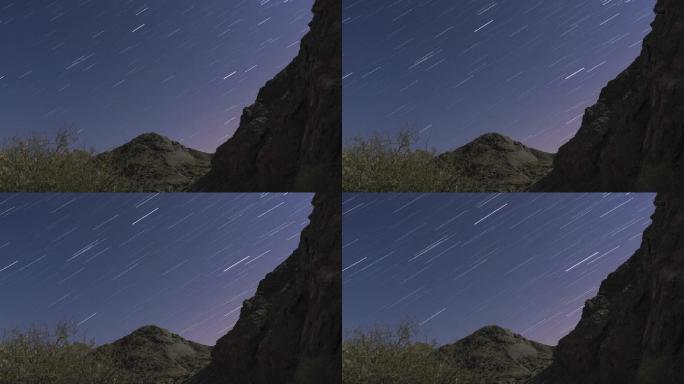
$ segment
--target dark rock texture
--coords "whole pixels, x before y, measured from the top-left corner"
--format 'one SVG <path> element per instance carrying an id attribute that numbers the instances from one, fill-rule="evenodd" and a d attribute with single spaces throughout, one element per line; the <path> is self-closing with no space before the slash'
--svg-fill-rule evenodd
<path id="1" fill-rule="evenodd" d="M 596 297 L 586 302 L 580 322 L 574 330 L 560 341 L 555 351 L 553 364 L 534 379 L 534 384 L 603 384 L 622 383 L 627 384 L 658 383 L 665 384 L 684 383 L 684 197 L 673 194 L 660 194 L 656 199 L 656 209 L 651 226 L 645 231 L 640 249 L 625 263 L 603 281 Z"/>
<path id="2" fill-rule="evenodd" d="M 210 168 L 211 155 L 186 147 L 163 136 L 153 133 L 149 133 L 139 136 L 126 144 L 97 156 L 97 160 L 118 177 L 122 179 L 131 192 L 171 192 L 186 191 L 192 182 L 208 172 Z"/>
<path id="3" fill-rule="evenodd" d="M 626 70 L 604 88 L 596 105 L 587 109 L 580 129 L 574 138 L 561 147 L 554 163 L 554 170 L 536 185 L 535 189 L 542 191 L 664 191 L 682 188 L 670 184 L 671 179 L 680 178 L 684 170 L 684 72 L 684 5 L 681 0 L 658 0 L 655 8 L 656 16 L 651 33 L 645 38 L 641 54 Z"/>
<path id="4" fill-rule="evenodd" d="M 525 383 L 536 374 L 551 364 L 553 348 L 527 339 L 508 330 L 495 326 L 487 326 L 459 341 L 439 348 L 439 353 L 443 354 L 461 371 L 467 372 L 469 377 L 478 378 L 473 382 L 491 384 L 520 384 Z"/>
<path id="5" fill-rule="evenodd" d="M 234 328 L 217 342 L 212 353 L 212 364 L 191 380 L 192 384 L 241 384 L 340 383 L 341 339 L 341 227 L 340 197 L 339 193 L 319 194 L 314 198 L 314 208 L 309 226 L 302 232 L 299 246 L 287 260 L 262 280 L 254 297 L 244 302 L 239 319 Z"/>
<path id="6" fill-rule="evenodd" d="M 96 353 L 106 356 L 118 367 L 131 373 L 137 381 L 152 384 L 172 384 L 181 383 L 209 364 L 211 348 L 185 339 L 168 331 L 155 326 L 147 326 L 139 329 L 127 336 L 112 343 L 97 348 Z"/>
<path id="7" fill-rule="evenodd" d="M 213 160 L 211 171 L 194 185 L 193 189 L 201 191 L 339 191 L 341 161 L 341 0 L 316 0 L 313 9 L 314 16 L 310 26 L 310 31 L 302 40 L 299 54 L 287 67 L 261 89 L 254 104 L 244 110 L 238 130 L 231 139 L 219 147 Z"/>
<path id="8" fill-rule="evenodd" d="M 514 141 L 510 138 L 496 133 L 490 133 L 479 137 L 468 144 L 453 151 L 442 154 L 437 158 L 438 163 L 445 167 L 453 178 L 452 184 L 446 189 L 454 191 L 465 192 L 471 191 L 478 192 L 494 191 L 507 192 L 527 191 L 536 182 L 551 171 L 553 155 L 534 149 L 529 148 L 519 142 Z"/>

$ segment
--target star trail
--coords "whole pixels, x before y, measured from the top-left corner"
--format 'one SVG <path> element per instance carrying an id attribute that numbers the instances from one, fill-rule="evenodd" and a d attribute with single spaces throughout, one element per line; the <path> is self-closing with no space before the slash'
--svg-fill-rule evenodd
<path id="1" fill-rule="evenodd" d="M 253 103 L 258 90 L 297 54 L 301 37 L 308 31 L 313 0 L 244 1 L 118 0 L 48 1 L 31 0 L 27 1 L 0 1 L 0 112 L 2 124 L 0 138 L 38 133 L 51 134 L 61 128 L 72 128 L 84 144 L 100 152 L 122 144 L 145 132 L 160 133 L 193 148 L 210 152 L 233 135 L 238 125 L 243 108 Z"/>
<path id="2" fill-rule="evenodd" d="M 633 61 L 640 51 L 642 38 L 650 31 L 655 0 L 494 0 L 391 0 L 371 1 L 343 0 L 343 63 L 344 131 L 345 141 L 372 133 L 391 134 L 405 128 L 418 133 L 420 142 L 441 151 L 452 150 L 487 132 L 502 133 L 537 149 L 555 152 L 559 146 L 573 136 L 580 125 L 585 108 L 594 104 L 601 89 Z"/>
<path id="3" fill-rule="evenodd" d="M 345 194 L 343 201 L 343 327 L 345 332 L 378 324 L 393 326 L 405 320 L 418 325 L 421 334 L 442 344 L 454 342 L 487 325 L 504 326 L 533 340 L 553 345 L 579 322 L 584 302 L 595 295 L 602 280 L 626 260 L 639 246 L 643 231 L 650 223 L 650 216 L 654 211 L 654 194 Z"/>
<path id="4" fill-rule="evenodd" d="M 231 328 L 238 319 L 243 300 L 252 297 L 260 280 L 284 260 L 297 247 L 301 231 L 308 223 L 312 194 L 224 194 L 206 195 L 184 194 L 8 194 L 0 195 L 0 301 L 3 306 L 0 331 L 33 325 L 51 326 L 63 320 L 77 325 L 79 334 L 100 343 L 110 342 L 126 335 L 143 325 L 159 325 L 192 340 L 211 345 Z"/>

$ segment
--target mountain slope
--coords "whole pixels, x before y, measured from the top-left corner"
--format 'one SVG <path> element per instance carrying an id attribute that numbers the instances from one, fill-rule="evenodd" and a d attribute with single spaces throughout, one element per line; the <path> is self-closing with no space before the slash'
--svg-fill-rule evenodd
<path id="1" fill-rule="evenodd" d="M 680 0 L 658 0 L 655 8 L 656 18 L 652 25 L 653 30 L 645 39 L 640 56 L 622 73 L 602 90 L 597 104 L 587 109 L 581 127 L 574 138 L 561 147 L 555 160 L 553 171 L 535 186 L 536 191 L 657 191 L 672 190 L 671 180 L 681 175 L 684 169 L 684 55 L 684 3 Z"/>
<path id="2" fill-rule="evenodd" d="M 529 148 L 519 142 L 514 141 L 510 138 L 496 133 L 489 133 L 481 136 L 464 146 L 453 151 L 444 153 L 438 156 L 437 162 L 446 168 L 453 179 L 452 185 L 447 189 L 461 192 L 468 191 L 475 191 L 479 192 L 490 191 L 512 192 L 528 190 L 534 183 L 551 171 L 553 155 L 535 149 Z"/>
<path id="3" fill-rule="evenodd" d="M 302 40 L 299 53 L 287 67 L 261 89 L 254 104 L 244 110 L 239 127 L 233 137 L 217 149 L 210 172 L 192 187 L 199 191 L 339 191 L 341 147 L 341 0 L 316 0 L 313 9 L 314 16 L 310 26 L 310 31 Z"/>
<path id="4" fill-rule="evenodd" d="M 527 339 L 508 330 L 495 326 L 487 326 L 454 343 L 440 347 L 438 351 L 460 370 L 467 372 L 469 377 L 477 378 L 477 383 L 498 384 L 520 384 L 525 383 L 533 376 L 548 366 L 551 362 L 553 348 Z"/>
<path id="5" fill-rule="evenodd" d="M 586 302 L 580 322 L 574 330 L 560 341 L 555 351 L 553 364 L 534 380 L 534 384 L 565 384 L 654 383 L 671 384 L 684 382 L 684 198 L 673 194 L 659 194 L 656 200 L 656 209 L 651 226 L 644 233 L 641 246 L 631 258 L 603 281 L 596 297 Z"/>
<path id="6" fill-rule="evenodd" d="M 299 245 L 289 258 L 261 281 L 254 297 L 244 302 L 239 319 L 233 329 L 218 341 L 212 352 L 212 363 L 191 380 L 192 384 L 244 384 L 279 383 L 284 384 L 331 383 L 340 383 L 341 315 L 341 218 L 339 193 L 316 194 L 310 223 L 302 233 Z"/>
<path id="7" fill-rule="evenodd" d="M 141 135 L 121 146 L 97 156 L 97 161 L 102 163 L 116 175 L 126 181 L 130 190 L 134 192 L 172 192 L 185 191 L 193 181 L 208 172 L 212 155 L 188 148 L 163 136 L 153 133 Z"/>
<path id="8" fill-rule="evenodd" d="M 153 326 L 147 326 L 139 329 L 127 336 L 112 343 L 97 348 L 96 353 L 107 356 L 116 366 L 133 374 L 142 382 L 153 384 L 172 384 L 181 383 L 201 369 L 209 364 L 211 348 L 203 345 L 186 340 L 181 337 L 161 328 Z"/>

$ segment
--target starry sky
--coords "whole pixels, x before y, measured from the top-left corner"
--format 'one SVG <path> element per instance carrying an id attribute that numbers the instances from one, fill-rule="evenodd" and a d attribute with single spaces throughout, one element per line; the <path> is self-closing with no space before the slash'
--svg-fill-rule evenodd
<path id="1" fill-rule="evenodd" d="M 553 345 L 579 322 L 584 301 L 594 296 L 602 280 L 626 260 L 639 247 L 643 231 L 650 223 L 650 216 L 654 211 L 654 194 L 345 194 L 343 201 L 343 328 L 345 332 L 375 325 L 393 326 L 405 320 L 418 325 L 420 334 L 443 344 L 454 342 L 487 325 L 502 326 L 533 340 Z"/>
<path id="2" fill-rule="evenodd" d="M 69 321 L 77 325 L 78 334 L 99 344 L 113 341 L 144 325 L 158 325 L 191 340 L 210 345 L 232 328 L 238 318 L 243 300 L 252 297 L 260 280 L 282 262 L 298 245 L 300 234 L 312 210 L 310 194 L 4 194 L 0 194 L 0 302 L 4 308 L 0 317 L 0 330 L 36 325 L 49 327 L 60 321 Z"/>
<path id="3" fill-rule="evenodd" d="M 374 1 L 343 0 L 343 125 L 345 142 L 356 136 L 372 133 L 391 134 L 405 128 L 419 133 L 420 146 L 435 147 L 439 152 L 454 149 L 485 133 L 499 132 L 538 149 L 555 152 L 559 146 L 573 136 L 580 125 L 585 108 L 594 104 L 601 89 L 639 55 L 642 38 L 650 31 L 655 0 L 381 0 Z"/>
<path id="4" fill-rule="evenodd" d="M 33 133 L 52 134 L 62 128 L 71 128 L 79 133 L 80 142 L 99 151 L 110 149 L 146 132 L 157 132 L 196 149 L 210 152 L 231 137 L 238 125 L 243 108 L 253 103 L 259 88 L 289 63 L 299 50 L 299 40 L 308 30 L 313 0 L 76 0 L 0 0 L 0 138 Z"/>

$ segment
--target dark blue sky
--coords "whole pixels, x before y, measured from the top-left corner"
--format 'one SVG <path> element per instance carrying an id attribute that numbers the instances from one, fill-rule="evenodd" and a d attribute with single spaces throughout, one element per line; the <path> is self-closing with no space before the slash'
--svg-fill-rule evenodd
<path id="1" fill-rule="evenodd" d="M 252 296 L 259 281 L 285 259 L 297 246 L 301 229 L 308 223 L 312 194 L 154 194 L 0 194 L 0 301 L 3 305 L 0 330 L 31 325 L 50 326 L 61 320 L 67 320 L 79 325 L 79 333 L 102 343 L 122 337 L 143 325 L 154 324 L 168 329 L 189 339 L 211 345 L 235 324 L 243 301 Z"/>
<path id="2" fill-rule="evenodd" d="M 643 229 L 650 223 L 655 194 L 523 194 L 345 194 L 343 201 L 343 327 L 345 331 L 377 324 L 393 326 L 402 321 L 419 323 L 421 334 L 437 340 L 440 344 L 453 342 L 486 325 L 495 324 L 511 329 L 533 340 L 553 344 L 575 326 L 580 317 L 584 301 L 594 296 L 602 280 L 626 260 L 639 246 Z"/>
<path id="3" fill-rule="evenodd" d="M 642 38 L 650 31 L 655 0 L 381 0 L 373 1 L 343 0 L 343 61 L 344 139 L 373 132 L 387 134 L 406 128 L 421 132 L 421 144 L 427 143 L 441 151 L 454 149 L 487 132 L 503 133 L 534 147 L 554 152 L 577 131 L 585 108 L 594 103 L 600 90 L 629 64 L 640 52 Z"/>
<path id="4" fill-rule="evenodd" d="M 235 132 L 243 108 L 253 102 L 258 90 L 295 56 L 299 48 L 299 40 L 308 29 L 313 0 L 166 0 L 84 0 L 80 1 L 0 0 L 0 137 L 41 132 L 51 133 L 65 126 L 80 131 L 83 142 L 99 151 L 122 144 L 144 132 L 158 132 L 199 150 L 212 151 Z"/>

